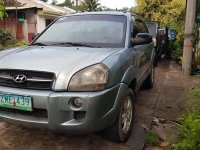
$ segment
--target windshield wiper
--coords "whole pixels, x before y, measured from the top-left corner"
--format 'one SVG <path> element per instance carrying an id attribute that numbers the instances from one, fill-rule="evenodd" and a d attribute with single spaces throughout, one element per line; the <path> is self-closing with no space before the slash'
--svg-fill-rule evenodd
<path id="1" fill-rule="evenodd" d="M 48 46 L 46 44 L 38 42 L 39 43 L 35 43 L 31 44 L 31 46 L 35 45 L 34 46 L 36 45 L 39 46 Z"/>
<path id="2" fill-rule="evenodd" d="M 88 45 L 90 44 L 81 43 L 67 42 L 63 42 L 65 43 L 60 43 L 50 44 L 53 45 L 62 45 L 71 46 L 75 46 L 88 47 L 95 47 L 97 46 Z"/>

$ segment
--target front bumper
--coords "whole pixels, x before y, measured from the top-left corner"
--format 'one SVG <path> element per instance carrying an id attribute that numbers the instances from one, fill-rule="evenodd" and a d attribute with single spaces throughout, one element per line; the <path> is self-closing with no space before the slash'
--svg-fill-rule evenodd
<path id="1" fill-rule="evenodd" d="M 111 126 L 117 118 L 120 106 L 125 92 L 129 87 L 125 84 L 121 83 L 109 89 L 103 91 L 95 92 L 61 92 L 47 91 L 33 90 L 21 89 L 6 87 L 0 87 L 0 93 L 9 93 L 13 94 L 31 96 L 33 99 L 33 112 L 27 112 L 15 111 L 8 109 L 0 108 L 0 118 L 6 121 L 14 124 L 18 124 L 26 126 L 30 126 L 42 128 L 48 128 L 51 130 L 58 132 L 62 132 L 75 134 L 93 132 L 101 130 Z M 71 104 L 72 99 L 80 97 L 83 101 L 83 105 L 80 109 L 74 108 Z"/>

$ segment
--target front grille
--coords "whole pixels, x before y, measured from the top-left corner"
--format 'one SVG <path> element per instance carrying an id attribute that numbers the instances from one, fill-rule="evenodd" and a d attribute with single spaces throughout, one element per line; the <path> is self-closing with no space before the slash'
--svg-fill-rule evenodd
<path id="1" fill-rule="evenodd" d="M 0 70 L 0 86 L 5 86 L 21 88 L 32 89 L 36 89 L 51 90 L 52 88 L 53 81 L 55 77 L 54 73 L 44 72 L 33 71 L 19 70 Z M 16 75 L 25 75 L 26 77 L 26 81 L 22 83 L 18 83 L 14 81 L 14 77 L 18 76 Z"/>
<path id="2" fill-rule="evenodd" d="M 0 107 L 0 111 L 11 112 L 9 113 L 19 114 L 27 116 L 31 116 L 43 118 L 48 118 L 47 110 L 43 109 L 33 109 L 33 111 L 29 112 L 30 111 L 26 111 L 14 109 Z"/>

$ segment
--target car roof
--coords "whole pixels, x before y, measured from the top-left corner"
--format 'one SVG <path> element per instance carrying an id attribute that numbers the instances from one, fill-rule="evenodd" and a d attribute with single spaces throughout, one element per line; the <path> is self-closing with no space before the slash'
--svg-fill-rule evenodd
<path id="1" fill-rule="evenodd" d="M 146 20 L 138 15 L 138 14 L 133 13 L 129 12 L 113 11 L 99 11 L 95 12 L 79 12 L 68 14 L 64 16 L 58 17 L 60 18 L 70 16 L 74 16 L 89 15 L 122 15 L 127 17 L 129 21 L 133 20 L 138 19 L 144 22 L 146 22 Z"/>
<path id="2" fill-rule="evenodd" d="M 65 15 L 66 16 L 74 16 L 79 15 L 77 16 L 84 15 L 121 15 L 125 16 L 129 18 L 131 17 L 131 14 L 128 12 L 113 11 L 100 11 L 96 12 L 81 12 L 73 13 Z"/>

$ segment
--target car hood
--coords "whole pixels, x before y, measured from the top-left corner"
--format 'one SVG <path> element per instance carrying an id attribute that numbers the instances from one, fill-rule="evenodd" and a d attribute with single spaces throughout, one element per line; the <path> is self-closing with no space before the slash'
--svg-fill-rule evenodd
<path id="1" fill-rule="evenodd" d="M 61 89 L 66 88 L 70 79 L 73 74 L 82 69 L 88 66 L 99 63 L 109 56 L 117 51 L 117 49 L 104 48 L 100 48 L 72 47 L 68 47 L 46 46 L 29 46 L 27 47 L 17 48 L 4 51 L 0 53 L 0 69 L 10 69 L 31 70 L 53 72 L 54 72 L 57 78 L 56 77 L 57 80 L 55 86 L 56 89 Z M 65 83 L 62 81 L 66 81 Z"/>

